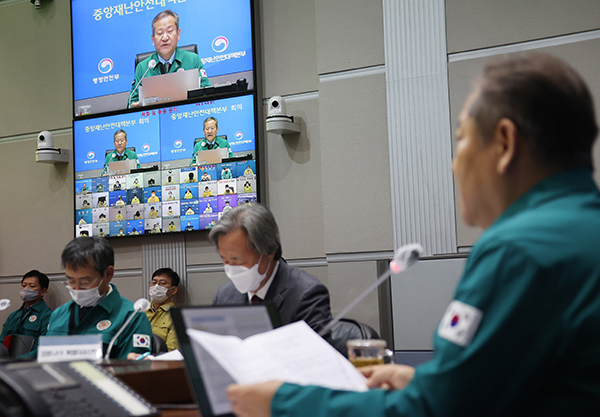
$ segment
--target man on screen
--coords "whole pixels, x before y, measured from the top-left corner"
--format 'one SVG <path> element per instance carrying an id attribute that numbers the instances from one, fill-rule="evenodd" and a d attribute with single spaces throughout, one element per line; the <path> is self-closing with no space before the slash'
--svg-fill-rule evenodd
<path id="1" fill-rule="evenodd" d="M 204 122 L 204 127 L 203 129 L 205 137 L 204 139 L 199 141 L 195 144 L 192 158 L 190 162 L 190 166 L 193 166 L 197 164 L 196 156 L 198 151 L 212 150 L 219 148 L 224 148 L 228 150 L 228 156 L 233 157 L 234 155 L 227 140 L 221 137 L 218 137 L 218 122 L 216 118 L 212 117 L 208 117 Z"/>
<path id="2" fill-rule="evenodd" d="M 135 160 L 137 164 L 137 168 L 140 168 L 141 166 L 138 159 L 137 153 L 131 149 L 127 149 L 127 133 L 121 129 L 116 131 L 114 135 L 114 143 L 115 149 L 112 153 L 110 151 L 106 157 L 102 175 L 107 175 L 109 163 L 118 161 L 129 160 Z M 116 190 L 118 181 L 117 181 L 113 187 L 113 190 Z M 121 189 L 120 183 L 117 189 Z"/>
<path id="3" fill-rule="evenodd" d="M 152 43 L 157 51 L 136 66 L 135 78 L 132 84 L 132 89 L 129 100 L 131 107 L 139 106 L 139 84 L 143 77 L 150 77 L 163 74 L 172 73 L 183 70 L 191 70 L 197 68 L 201 79 L 201 87 L 209 87 L 210 83 L 201 61 L 197 54 L 177 48 L 177 44 L 180 39 L 181 31 L 179 24 L 179 16 L 174 12 L 170 10 L 164 10 L 155 17 L 152 22 Z M 153 68 L 148 68 L 151 61 L 157 63 Z"/>

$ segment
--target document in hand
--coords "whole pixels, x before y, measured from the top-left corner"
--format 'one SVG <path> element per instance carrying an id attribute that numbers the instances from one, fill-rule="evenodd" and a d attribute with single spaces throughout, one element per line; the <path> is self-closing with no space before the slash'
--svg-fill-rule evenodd
<path id="1" fill-rule="evenodd" d="M 334 389 L 358 391 L 366 391 L 365 377 L 343 356 L 305 323 L 300 321 L 267 332 L 254 335 L 243 340 L 235 336 L 224 336 L 187 328 L 187 334 L 193 342 L 202 346 L 237 383 L 246 384 L 275 380 L 305 385 L 317 385 Z"/>

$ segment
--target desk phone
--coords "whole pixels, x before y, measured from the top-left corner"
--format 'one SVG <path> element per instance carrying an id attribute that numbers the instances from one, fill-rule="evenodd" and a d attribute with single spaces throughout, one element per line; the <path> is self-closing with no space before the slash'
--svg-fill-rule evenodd
<path id="1" fill-rule="evenodd" d="M 0 415 L 8 417 L 25 417 L 29 416 L 42 417 L 90 417 L 159 416 L 159 411 L 127 386 L 95 364 L 85 361 L 58 363 L 10 363 L 0 366 Z"/>

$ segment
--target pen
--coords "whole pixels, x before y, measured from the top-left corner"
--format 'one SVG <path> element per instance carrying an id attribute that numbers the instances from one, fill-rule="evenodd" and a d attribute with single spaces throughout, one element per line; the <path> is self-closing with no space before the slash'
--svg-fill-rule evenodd
<path id="1" fill-rule="evenodd" d="M 149 353 L 151 352 L 147 352 L 143 354 L 135 359 L 136 360 L 142 360 L 151 354 Z"/>

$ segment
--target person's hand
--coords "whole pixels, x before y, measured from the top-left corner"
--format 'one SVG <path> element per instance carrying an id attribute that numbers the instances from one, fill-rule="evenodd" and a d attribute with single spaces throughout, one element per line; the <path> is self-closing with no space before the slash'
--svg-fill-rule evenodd
<path id="1" fill-rule="evenodd" d="M 131 352 L 127 354 L 127 360 L 136 360 L 142 354 Z"/>
<path id="2" fill-rule="evenodd" d="M 271 381 L 263 383 L 246 385 L 231 384 L 227 389 L 227 396 L 232 404 L 232 410 L 235 415 L 239 417 L 270 417 L 271 402 L 276 392 L 283 383 L 280 381 Z"/>
<path id="3" fill-rule="evenodd" d="M 140 107 L 140 105 L 139 101 L 137 102 L 131 103 L 130 106 L 132 108 L 136 107 Z"/>
<path id="4" fill-rule="evenodd" d="M 379 365 L 363 367 L 359 368 L 359 369 L 367 379 L 366 383 L 368 387 L 372 388 L 403 389 L 411 382 L 415 372 L 415 368 L 405 365 L 397 365 L 389 364 L 387 365 Z"/>

